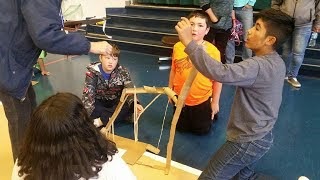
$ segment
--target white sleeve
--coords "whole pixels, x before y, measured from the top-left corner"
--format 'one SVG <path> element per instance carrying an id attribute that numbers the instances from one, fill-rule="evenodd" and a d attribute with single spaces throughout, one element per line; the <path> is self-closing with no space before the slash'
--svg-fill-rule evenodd
<path id="1" fill-rule="evenodd" d="M 19 159 L 17 159 L 14 165 L 12 172 L 11 180 L 23 180 L 25 175 L 21 177 L 19 177 L 18 173 L 20 169 L 20 166 L 19 168 L 17 164 L 18 160 Z"/>
<path id="2" fill-rule="evenodd" d="M 109 161 L 103 164 L 101 171 L 97 174 L 99 174 L 99 180 L 135 180 L 137 179 L 129 167 L 125 162 L 120 156 L 117 152 L 113 157 L 112 161 Z"/>

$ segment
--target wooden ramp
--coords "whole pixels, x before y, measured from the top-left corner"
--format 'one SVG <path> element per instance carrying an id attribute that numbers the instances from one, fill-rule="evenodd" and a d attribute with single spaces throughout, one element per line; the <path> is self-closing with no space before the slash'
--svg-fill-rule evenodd
<path id="1" fill-rule="evenodd" d="M 130 139 L 115 135 L 109 135 L 112 137 L 108 137 L 113 141 L 115 142 L 118 148 L 125 149 L 126 151 L 123 155 L 122 157 L 127 164 L 133 165 L 138 162 L 138 161 L 146 151 L 147 150 L 157 154 L 161 151 L 160 150 L 149 144 L 143 143 L 144 142 L 135 141 Z"/>
<path id="2" fill-rule="evenodd" d="M 137 164 L 132 165 L 128 165 L 136 176 L 138 180 L 194 180 L 198 179 L 199 174 L 195 173 L 175 167 L 172 162 L 172 165 L 171 163 L 170 173 L 166 175 L 163 170 L 160 170 L 154 167 L 158 166 L 161 167 L 166 167 L 165 158 L 163 163 L 151 157 L 144 155 L 138 160 Z"/>
<path id="3" fill-rule="evenodd" d="M 158 149 L 149 144 L 141 142 L 115 135 L 111 134 L 107 137 L 114 141 L 119 149 L 121 155 L 123 159 L 129 166 L 133 172 L 137 177 L 137 179 L 146 180 L 164 180 L 162 179 L 171 180 L 182 180 L 180 179 L 190 180 L 197 179 L 201 172 L 201 171 L 173 161 L 171 166 L 170 173 L 166 175 L 164 171 L 166 167 L 166 158 L 147 152 L 145 151 L 148 150 L 155 153 L 159 153 Z"/>
<path id="4" fill-rule="evenodd" d="M 140 157 L 136 163 L 132 165 L 128 164 L 128 165 L 138 180 L 165 180 L 194 180 L 198 179 L 199 175 L 200 175 L 201 171 L 173 161 L 172 160 L 170 171 L 170 173 L 166 175 L 164 172 L 164 170 L 166 166 L 166 158 L 147 152 L 144 152 Z M 128 152 L 126 149 L 120 148 L 119 149 L 120 154 L 123 154 L 122 157 L 125 161 L 125 157 Z"/>

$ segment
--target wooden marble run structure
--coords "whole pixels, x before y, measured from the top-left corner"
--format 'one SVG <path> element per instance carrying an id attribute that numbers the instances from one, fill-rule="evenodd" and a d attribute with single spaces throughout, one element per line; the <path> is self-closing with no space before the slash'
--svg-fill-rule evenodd
<path id="1" fill-rule="evenodd" d="M 169 140 L 167 144 L 167 148 L 166 163 L 165 167 L 146 165 L 154 168 L 164 170 L 165 174 L 169 174 L 170 169 L 171 165 L 172 151 L 177 123 L 183 106 L 187 95 L 194 79 L 197 75 L 198 71 L 193 67 L 187 79 L 184 84 L 178 99 L 174 91 L 167 87 L 150 87 L 146 86 L 138 88 L 127 88 L 123 90 L 120 100 L 119 104 L 118 104 L 114 113 L 105 127 L 101 129 L 101 133 L 107 138 L 112 139 L 117 145 L 119 147 L 128 150 L 122 157 L 129 165 L 133 165 L 136 163 L 142 163 L 138 160 L 146 150 L 148 150 L 156 154 L 157 154 L 161 151 L 152 145 L 141 142 L 138 141 L 138 120 L 140 116 L 144 111 L 139 114 L 135 111 L 134 114 L 134 136 L 135 140 L 133 140 L 114 135 L 114 127 L 113 125 L 116 118 L 120 112 L 123 105 L 125 103 L 128 96 L 133 94 L 136 101 L 136 93 L 137 94 L 158 94 L 158 96 L 147 105 L 144 110 L 146 110 L 154 101 L 158 97 L 162 94 L 166 94 L 172 101 L 176 103 L 176 108 L 171 124 Z"/>

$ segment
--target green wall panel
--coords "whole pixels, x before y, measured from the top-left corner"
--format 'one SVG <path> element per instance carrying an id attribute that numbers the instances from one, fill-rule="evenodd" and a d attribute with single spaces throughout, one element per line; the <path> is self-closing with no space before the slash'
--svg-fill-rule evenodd
<path id="1" fill-rule="evenodd" d="M 256 0 L 256 2 L 254 8 L 254 9 L 259 10 L 269 8 L 271 7 L 271 0 Z"/>

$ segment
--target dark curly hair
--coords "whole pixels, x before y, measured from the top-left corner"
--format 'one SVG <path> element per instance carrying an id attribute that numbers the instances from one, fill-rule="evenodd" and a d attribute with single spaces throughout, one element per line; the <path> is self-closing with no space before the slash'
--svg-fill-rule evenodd
<path id="1" fill-rule="evenodd" d="M 65 180 L 78 179 L 81 177 L 86 179 L 97 176 L 104 163 L 112 160 L 112 156 L 118 151 L 114 142 L 104 139 L 100 133 L 91 122 L 85 109 L 80 99 L 76 96 L 70 93 L 57 93 L 44 101 L 33 113 L 27 128 L 24 141 L 18 156 L 19 176 L 26 175 L 25 180 Z"/>

